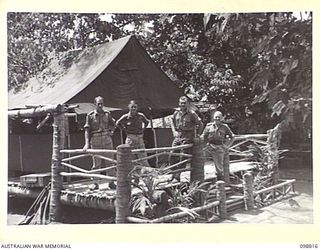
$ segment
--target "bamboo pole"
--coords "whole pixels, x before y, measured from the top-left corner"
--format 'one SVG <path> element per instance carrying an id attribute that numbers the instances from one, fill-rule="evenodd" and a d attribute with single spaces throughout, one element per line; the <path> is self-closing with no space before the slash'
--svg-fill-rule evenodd
<path id="1" fill-rule="evenodd" d="M 180 212 L 164 216 L 150 221 L 148 222 L 153 223 L 162 223 L 173 220 L 174 219 L 178 219 L 187 216 L 191 212 L 189 211 L 182 211 L 184 212 Z M 203 206 L 190 209 L 193 213 L 194 212 L 198 213 L 211 208 L 214 207 L 219 206 L 219 201 L 214 201 L 214 202 L 207 204 Z"/>
<path id="2" fill-rule="evenodd" d="M 131 185 L 128 174 L 133 170 L 132 161 L 133 157 L 130 145 L 122 144 L 117 147 L 117 176 L 116 199 L 115 207 L 116 213 L 116 218 L 115 220 L 116 224 L 125 223 L 127 222 L 127 218 L 129 214 L 129 204 L 131 197 Z"/>
<path id="3" fill-rule="evenodd" d="M 104 192 L 100 193 L 78 193 L 70 191 L 63 191 L 61 195 L 61 203 L 65 205 L 77 207 L 98 209 L 108 211 L 114 212 L 115 206 L 114 207 L 115 196 L 110 194 L 105 194 Z"/>
<path id="4" fill-rule="evenodd" d="M 81 153 L 98 154 L 111 153 L 116 154 L 117 152 L 116 150 L 104 149 L 85 149 L 87 150 L 81 149 L 65 149 L 60 151 L 62 152 L 60 153 L 67 153 L 72 154 Z"/>
<path id="5" fill-rule="evenodd" d="M 244 197 L 245 209 L 248 210 L 253 209 L 254 207 L 254 198 L 253 181 L 252 173 L 248 172 L 243 175 L 243 187 Z"/>
<path id="6" fill-rule="evenodd" d="M 297 180 L 293 179 L 290 179 L 292 180 L 286 180 L 285 182 L 281 183 L 268 187 L 264 189 L 259 190 L 254 193 L 256 195 L 270 191 L 270 190 L 285 186 L 285 185 L 289 185 L 289 184 L 293 185 L 293 183 Z"/>
<path id="7" fill-rule="evenodd" d="M 193 142 L 192 153 L 191 165 L 190 180 L 191 182 L 196 181 L 203 181 L 204 179 L 204 168 L 203 149 L 203 145 L 201 142 L 200 138 L 194 138 Z"/>
<path id="8" fill-rule="evenodd" d="M 169 152 L 165 152 L 163 153 L 168 155 L 175 156 L 180 156 L 186 158 L 192 158 L 192 154 L 181 153 L 177 153 L 171 152 L 173 153 Z"/>
<path id="9" fill-rule="evenodd" d="M 49 214 L 49 221 L 53 221 L 56 222 L 61 220 L 61 210 L 60 195 L 62 188 L 63 179 L 60 173 L 62 170 L 62 166 L 61 162 L 62 158 L 62 153 L 59 151 L 64 148 L 65 132 L 65 117 L 63 112 L 54 115 L 53 132 L 53 149 L 52 153 L 51 172 L 51 194 Z"/>
<path id="10" fill-rule="evenodd" d="M 170 174 L 177 173 L 186 172 L 187 171 L 191 171 L 191 168 L 189 167 L 187 167 L 185 168 L 173 170 L 170 171 Z"/>
<path id="11" fill-rule="evenodd" d="M 268 135 L 266 134 L 247 134 L 245 135 L 235 135 L 234 139 L 236 140 L 234 141 L 245 139 L 252 139 L 250 138 L 257 139 L 264 139 L 268 137 Z"/>
<path id="12" fill-rule="evenodd" d="M 222 219 L 226 219 L 227 217 L 227 212 L 226 197 L 225 186 L 225 182 L 220 180 L 216 182 L 217 188 L 217 198 L 219 202 L 218 210 L 219 212 L 219 217 Z"/>
<path id="13" fill-rule="evenodd" d="M 25 118 L 36 117 L 45 116 L 49 113 L 60 113 L 64 112 L 64 106 L 59 104 L 57 105 L 53 105 L 37 106 L 33 108 L 24 109 L 14 110 L 9 110 L 8 113 L 8 117 L 11 118 L 20 118 L 18 117 Z"/>
<path id="14" fill-rule="evenodd" d="M 116 181 L 118 179 L 115 177 L 109 176 L 98 174 L 81 173 L 71 172 L 73 173 L 64 172 L 60 172 L 61 176 L 73 177 L 77 177 L 92 178 L 98 178 L 112 181 Z"/>
<path id="15" fill-rule="evenodd" d="M 108 157 L 103 156 L 101 155 L 95 154 L 94 156 L 96 157 L 104 160 L 115 164 L 117 163 L 117 161 Z"/>
<path id="16" fill-rule="evenodd" d="M 152 220 L 138 218 L 136 217 L 129 216 L 128 218 L 127 216 L 127 221 L 133 223 L 150 223 L 151 221 Z"/>
<path id="17" fill-rule="evenodd" d="M 150 123 L 153 135 L 154 143 L 155 148 L 158 148 L 158 144 L 157 139 L 156 131 L 153 125 L 152 111 L 151 107 L 149 107 L 151 114 L 151 116 Z M 155 155 L 156 159 L 156 168 L 160 167 L 159 166 L 159 159 L 157 154 L 157 150 Z"/>
<path id="18" fill-rule="evenodd" d="M 132 150 L 132 153 L 139 153 L 143 152 L 150 153 L 161 151 L 166 151 L 173 150 L 184 149 L 191 148 L 192 146 L 192 144 L 184 144 L 186 145 L 182 145 L 171 147 L 162 147 L 156 148 L 140 149 L 136 149 Z"/>
<path id="19" fill-rule="evenodd" d="M 165 152 L 160 152 L 162 153 L 157 153 L 152 155 L 141 158 L 136 159 L 131 162 L 135 163 L 138 162 L 143 161 L 157 157 L 165 154 Z"/>
<path id="20" fill-rule="evenodd" d="M 68 163 L 62 162 L 61 163 L 62 165 L 68 167 L 70 169 L 72 169 L 80 172 L 89 174 L 92 173 L 97 173 L 101 172 L 115 168 L 116 168 L 116 165 L 111 166 L 103 168 L 96 169 L 92 170 L 88 170 L 84 169 L 81 168 Z"/>
<path id="21" fill-rule="evenodd" d="M 187 159 L 182 161 L 166 167 L 162 170 L 165 171 L 181 165 L 187 163 L 191 161 L 190 159 Z"/>
<path id="22" fill-rule="evenodd" d="M 80 155 L 73 156 L 66 158 L 62 159 L 62 162 L 65 162 L 74 160 L 86 157 L 90 157 L 93 155 L 89 154 L 84 154 Z"/>

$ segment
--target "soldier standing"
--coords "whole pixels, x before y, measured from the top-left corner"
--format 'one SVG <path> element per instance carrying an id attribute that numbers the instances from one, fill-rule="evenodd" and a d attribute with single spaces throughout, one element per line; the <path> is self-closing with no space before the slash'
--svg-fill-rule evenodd
<path id="1" fill-rule="evenodd" d="M 137 111 L 138 107 L 137 103 L 133 100 L 131 100 L 128 106 L 129 110 L 129 112 L 128 113 L 123 115 L 116 123 L 118 127 L 126 132 L 126 139 L 125 143 L 131 146 L 135 149 L 145 149 L 145 144 L 143 139 L 144 131 L 149 123 L 149 121 L 144 114 Z M 138 158 L 143 158 L 147 156 L 147 152 L 142 152 L 137 154 Z M 149 167 L 149 164 L 147 160 L 141 160 L 141 165 Z"/>
<path id="2" fill-rule="evenodd" d="M 217 177 L 218 180 L 223 180 L 228 184 L 230 183 L 229 172 L 230 172 L 229 167 L 229 148 L 232 144 L 234 140 L 234 135 L 228 125 L 222 122 L 223 117 L 221 111 L 215 111 L 211 117 L 211 122 L 207 124 L 201 136 L 205 143 L 207 143 L 207 151 L 214 161 Z"/>
<path id="3" fill-rule="evenodd" d="M 112 136 L 116 127 L 115 122 L 110 113 L 103 109 L 104 105 L 104 100 L 100 95 L 94 99 L 94 103 L 96 107 L 96 109 L 87 114 L 86 121 L 84 126 L 85 130 L 85 144 L 83 148 L 85 150 L 89 148 L 96 149 L 113 149 L 113 145 Z M 92 169 L 97 169 L 110 166 L 112 163 L 101 159 L 97 157 L 93 156 L 93 164 Z M 107 171 L 107 175 L 115 175 L 115 169 Z M 103 155 L 112 159 L 114 154 L 107 153 Z M 94 183 L 94 186 L 90 189 L 98 189 L 99 187 L 98 183 Z"/>
<path id="4" fill-rule="evenodd" d="M 174 139 L 172 143 L 172 147 L 180 145 L 191 144 L 196 136 L 200 134 L 203 128 L 203 124 L 199 116 L 195 112 L 190 110 L 189 105 L 189 99 L 185 96 L 179 97 L 179 108 L 175 111 L 171 120 L 171 127 Z M 179 157 L 174 156 L 170 156 L 169 162 L 171 166 L 179 161 Z M 180 174 L 173 174 L 173 178 L 177 179 L 180 183 Z M 183 151 L 186 153 L 191 153 L 190 149 Z M 174 169 L 182 168 L 181 164 L 179 167 Z"/>

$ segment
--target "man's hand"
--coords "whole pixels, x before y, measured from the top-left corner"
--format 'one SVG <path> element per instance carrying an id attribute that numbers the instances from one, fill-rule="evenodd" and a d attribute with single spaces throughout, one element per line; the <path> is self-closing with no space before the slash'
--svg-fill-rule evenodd
<path id="1" fill-rule="evenodd" d="M 179 133 L 180 132 L 174 131 L 173 132 L 173 137 L 178 137 Z"/>
<path id="2" fill-rule="evenodd" d="M 88 143 L 87 145 L 86 143 L 83 148 L 84 151 L 86 151 L 89 147 Z"/>

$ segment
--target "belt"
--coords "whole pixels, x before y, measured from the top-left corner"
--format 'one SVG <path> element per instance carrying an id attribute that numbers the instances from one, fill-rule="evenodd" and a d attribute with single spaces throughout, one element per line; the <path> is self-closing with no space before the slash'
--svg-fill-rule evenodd
<path id="1" fill-rule="evenodd" d="M 111 133 L 108 131 L 95 131 L 91 132 L 91 135 L 108 135 Z"/>
<path id="2" fill-rule="evenodd" d="M 127 136 L 141 137 L 143 137 L 143 134 L 127 134 Z"/>

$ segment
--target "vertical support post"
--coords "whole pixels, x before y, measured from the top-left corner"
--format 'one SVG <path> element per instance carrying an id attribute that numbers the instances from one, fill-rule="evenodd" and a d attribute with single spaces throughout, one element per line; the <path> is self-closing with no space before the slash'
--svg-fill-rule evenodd
<path id="1" fill-rule="evenodd" d="M 204 163 L 203 148 L 203 144 L 200 138 L 194 138 L 193 143 L 192 152 L 191 167 L 190 176 L 190 180 L 191 182 L 196 181 L 203 181 L 204 179 Z"/>
<path id="2" fill-rule="evenodd" d="M 216 182 L 217 188 L 217 199 L 219 202 L 218 210 L 220 218 L 222 219 L 226 219 L 227 218 L 227 214 L 226 197 L 225 182 L 220 180 Z"/>
<path id="3" fill-rule="evenodd" d="M 244 196 L 245 210 L 249 210 L 254 208 L 254 198 L 253 181 L 253 177 L 251 173 L 249 172 L 248 172 L 243 175 L 243 184 Z"/>
<path id="4" fill-rule="evenodd" d="M 277 184 L 280 178 L 279 169 L 279 150 L 281 135 L 281 127 L 279 123 L 276 127 L 267 131 L 268 136 L 267 140 L 268 146 L 268 168 L 273 170 L 273 174 L 272 176 L 273 184 Z"/>
<path id="5" fill-rule="evenodd" d="M 230 164 L 229 149 L 227 149 L 229 148 L 225 149 L 223 164 L 223 178 L 226 184 L 229 185 L 230 185 Z"/>
<path id="6" fill-rule="evenodd" d="M 51 194 L 49 214 L 49 220 L 55 222 L 61 221 L 61 205 L 60 198 L 62 187 L 63 180 L 60 174 L 62 167 L 61 161 L 62 159 L 62 154 L 60 150 L 64 149 L 65 135 L 65 120 L 64 107 L 61 112 L 54 114 L 53 131 L 53 148 L 52 152 L 51 171 Z"/>
<path id="7" fill-rule="evenodd" d="M 116 224 L 125 223 L 127 222 L 127 218 L 129 214 L 129 205 L 131 197 L 131 182 L 129 178 L 129 174 L 132 169 L 132 161 L 133 157 L 130 145 L 124 144 L 117 146 L 117 178 L 116 197 L 115 206 L 116 214 L 116 218 L 115 220 Z"/>

